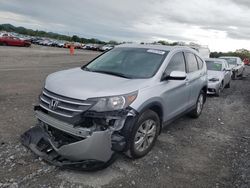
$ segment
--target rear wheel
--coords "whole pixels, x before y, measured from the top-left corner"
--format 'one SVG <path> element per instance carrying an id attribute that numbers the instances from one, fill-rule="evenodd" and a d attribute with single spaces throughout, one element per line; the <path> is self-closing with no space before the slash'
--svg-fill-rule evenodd
<path id="1" fill-rule="evenodd" d="M 203 90 L 202 90 L 199 95 L 197 100 L 195 109 L 193 110 L 189 113 L 190 117 L 194 118 L 198 118 L 201 114 L 203 109 L 203 107 L 205 100 L 205 94 Z"/>
<path id="2" fill-rule="evenodd" d="M 134 124 L 132 129 L 130 133 L 125 136 L 127 136 L 128 148 L 126 155 L 127 155 L 132 158 L 139 158 L 144 156 L 152 149 L 159 134 L 160 128 L 160 120 L 158 116 L 155 112 L 151 110 L 148 110 L 141 114 L 136 123 L 137 124 Z"/>

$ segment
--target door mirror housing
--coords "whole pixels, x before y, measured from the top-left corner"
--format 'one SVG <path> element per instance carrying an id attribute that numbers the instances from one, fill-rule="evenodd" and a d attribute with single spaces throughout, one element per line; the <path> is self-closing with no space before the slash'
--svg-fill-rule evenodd
<path id="1" fill-rule="evenodd" d="M 182 80 L 186 79 L 187 75 L 186 72 L 180 71 L 173 71 L 169 74 L 171 75 L 165 75 L 164 73 L 162 80 Z"/>
<path id="2" fill-rule="evenodd" d="M 229 68 L 225 68 L 225 71 L 231 71 L 233 69 Z"/>

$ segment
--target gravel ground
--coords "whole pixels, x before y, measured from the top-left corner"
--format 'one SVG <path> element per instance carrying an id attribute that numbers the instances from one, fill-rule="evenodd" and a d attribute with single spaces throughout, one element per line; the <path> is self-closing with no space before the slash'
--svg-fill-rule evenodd
<path id="1" fill-rule="evenodd" d="M 83 172 L 64 170 L 57 168 L 42 161 L 21 145 L 19 141 L 20 134 L 36 123 L 32 107 L 37 103 L 37 97 L 41 90 L 45 78 L 49 73 L 82 65 L 97 56 L 97 52 L 77 50 L 75 56 L 70 56 L 68 50 L 37 46 L 29 48 L 0 47 L 0 155 L 0 187 L 74 187 L 186 187 L 236 187 L 245 188 L 250 187 L 250 89 L 250 67 L 246 67 L 246 72 L 243 78 L 233 81 L 230 89 L 225 89 L 220 97 L 208 97 L 203 113 L 199 119 L 192 119 L 186 116 L 174 122 L 164 129 L 153 150 L 146 157 L 132 161 L 121 155 L 109 168 L 96 172 Z"/>

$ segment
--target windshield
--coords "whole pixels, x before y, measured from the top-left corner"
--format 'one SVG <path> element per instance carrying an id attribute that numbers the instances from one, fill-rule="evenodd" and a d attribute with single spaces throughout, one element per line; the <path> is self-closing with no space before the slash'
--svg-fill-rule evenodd
<path id="1" fill-rule="evenodd" d="M 106 53 L 105 53 L 93 61 L 85 67 L 83 67 L 84 70 L 103 73 L 110 74 L 127 78 L 149 78 L 153 76 L 157 71 L 168 53 L 167 51 L 139 48 L 116 48 Z"/>
<path id="2" fill-rule="evenodd" d="M 237 59 L 235 58 L 221 58 L 224 59 L 229 63 L 227 64 L 236 65 L 237 63 Z"/>
<path id="3" fill-rule="evenodd" d="M 212 61 L 206 61 L 207 68 L 208 70 L 217 71 L 222 71 L 222 64 L 220 62 Z"/>

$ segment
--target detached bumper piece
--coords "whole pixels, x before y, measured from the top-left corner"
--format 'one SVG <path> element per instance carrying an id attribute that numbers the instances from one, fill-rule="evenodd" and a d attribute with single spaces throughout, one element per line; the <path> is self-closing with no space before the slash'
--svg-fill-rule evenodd
<path id="1" fill-rule="evenodd" d="M 32 150 L 35 154 L 39 156 L 47 162 L 59 167 L 79 170 L 88 171 L 94 171 L 99 170 L 105 168 L 111 164 L 115 159 L 115 153 L 111 151 L 111 146 L 108 145 L 106 141 L 110 143 L 112 142 L 106 139 L 110 138 L 108 131 L 99 132 L 95 133 L 90 137 L 85 139 L 78 139 L 74 138 L 74 142 L 72 142 L 73 137 L 68 139 L 68 144 L 62 143 L 55 141 L 53 137 L 39 125 L 37 125 L 26 132 L 21 136 L 21 140 L 22 144 Z M 59 131 L 61 130 L 56 130 L 58 134 L 65 134 Z"/>

